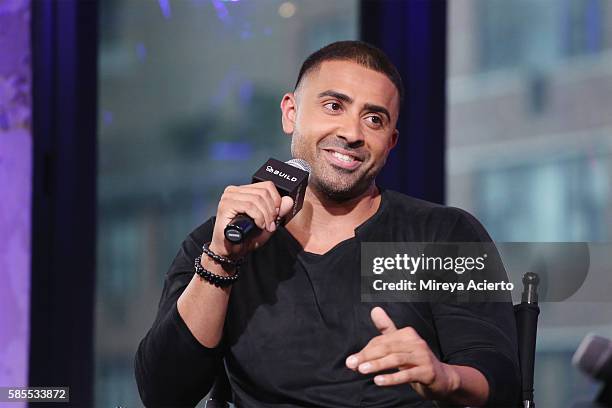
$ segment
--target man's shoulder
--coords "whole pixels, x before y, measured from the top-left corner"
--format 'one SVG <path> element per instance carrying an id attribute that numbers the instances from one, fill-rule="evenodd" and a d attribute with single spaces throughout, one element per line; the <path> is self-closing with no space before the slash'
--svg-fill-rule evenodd
<path id="1" fill-rule="evenodd" d="M 407 222 L 412 225 L 419 224 L 422 228 L 423 232 L 435 232 L 434 235 L 438 237 L 444 236 L 448 239 L 463 239 L 467 242 L 474 240 L 483 241 L 490 241 L 490 237 L 482 225 L 475 216 L 463 209 L 456 207 L 444 205 L 417 198 L 392 190 L 384 190 L 387 206 L 387 211 L 392 217 Z"/>
<path id="2" fill-rule="evenodd" d="M 444 205 L 439 204 L 421 199 L 414 197 L 408 195 L 400 192 L 388 189 L 384 189 L 382 193 L 388 201 L 389 203 L 402 206 L 409 208 L 433 208 L 444 207 Z"/>
<path id="3" fill-rule="evenodd" d="M 416 214 L 423 215 L 427 214 L 434 215 L 445 218 L 450 218 L 455 219 L 464 217 L 469 218 L 474 218 L 470 213 L 460 208 L 436 203 L 413 197 L 403 193 L 392 190 L 384 190 L 383 193 L 386 197 L 387 203 L 391 211 L 410 213 L 412 215 Z"/>

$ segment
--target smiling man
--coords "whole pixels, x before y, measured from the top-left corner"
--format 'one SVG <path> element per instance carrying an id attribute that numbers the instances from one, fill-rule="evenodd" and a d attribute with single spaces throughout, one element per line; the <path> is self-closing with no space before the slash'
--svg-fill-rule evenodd
<path id="1" fill-rule="evenodd" d="M 520 394 L 515 325 L 511 303 L 450 304 L 438 303 L 360 303 L 360 243 L 366 242 L 478 242 L 491 240 L 476 219 L 463 211 L 418 200 L 377 186 L 375 180 L 398 139 L 397 123 L 403 90 L 399 73 L 380 50 L 359 41 L 336 42 L 312 54 L 303 64 L 294 92 L 285 94 L 281 102 L 283 131 L 292 137 L 292 156 L 309 162 L 312 170 L 302 210 L 286 225 L 277 227 L 275 220 L 291 210 L 291 198 L 281 197 L 270 182 L 227 187 L 218 203 L 217 214 L 195 230 L 185 240 L 168 273 L 155 322 L 139 346 L 135 363 L 139 391 L 146 406 L 192 406 L 205 396 L 221 369 L 227 372 L 237 407 L 432 407 L 441 404 L 480 406 L 516 406 Z M 239 213 L 250 215 L 262 231 L 243 245 L 232 245 L 224 239 L 223 231 L 228 222 Z M 238 280 L 235 263 L 244 258 Z"/>
<path id="2" fill-rule="evenodd" d="M 295 92 L 284 96 L 281 106 L 283 113 L 283 130 L 292 136 L 292 154 L 311 163 L 313 174 L 312 187 L 336 202 L 356 198 L 376 188 L 373 181 L 384 165 L 387 155 L 397 142 L 398 132 L 395 127 L 399 112 L 401 82 L 398 75 L 395 84 L 384 74 L 349 60 L 330 60 L 321 62 L 318 66 L 304 68 L 307 75 L 302 74 Z"/>

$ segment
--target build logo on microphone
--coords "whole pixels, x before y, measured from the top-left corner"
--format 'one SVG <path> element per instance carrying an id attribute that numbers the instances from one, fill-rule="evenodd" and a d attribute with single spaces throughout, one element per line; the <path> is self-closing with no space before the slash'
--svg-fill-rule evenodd
<path id="1" fill-rule="evenodd" d="M 272 166 L 268 165 L 267 167 L 266 165 L 266 171 L 285 179 L 290 180 L 288 181 L 296 182 L 298 177 L 292 176 L 284 172 L 277 170 L 275 170 Z"/>

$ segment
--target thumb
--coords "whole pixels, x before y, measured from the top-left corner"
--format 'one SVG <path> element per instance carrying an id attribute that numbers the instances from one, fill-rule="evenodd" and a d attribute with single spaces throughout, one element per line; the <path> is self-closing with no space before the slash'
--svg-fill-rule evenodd
<path id="1" fill-rule="evenodd" d="M 395 325 L 391 319 L 384 310 L 380 307 L 374 307 L 371 311 L 371 318 L 374 324 L 379 331 L 383 334 L 391 333 L 396 331 L 397 329 Z"/>
<path id="2" fill-rule="evenodd" d="M 293 200 L 291 197 L 287 196 L 283 196 L 281 200 L 281 203 L 279 213 L 279 217 L 283 217 L 290 212 L 293 206 Z"/>

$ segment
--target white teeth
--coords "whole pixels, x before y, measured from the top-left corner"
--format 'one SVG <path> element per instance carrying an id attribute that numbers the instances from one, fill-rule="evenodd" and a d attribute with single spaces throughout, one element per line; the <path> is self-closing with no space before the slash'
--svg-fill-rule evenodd
<path id="1" fill-rule="evenodd" d="M 337 158 L 346 162 L 352 162 L 354 159 L 351 157 L 347 155 L 342 154 L 334 151 L 332 154 Z"/>

